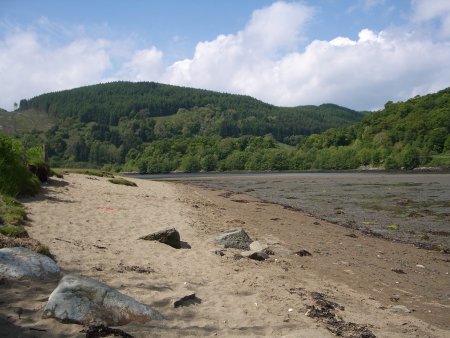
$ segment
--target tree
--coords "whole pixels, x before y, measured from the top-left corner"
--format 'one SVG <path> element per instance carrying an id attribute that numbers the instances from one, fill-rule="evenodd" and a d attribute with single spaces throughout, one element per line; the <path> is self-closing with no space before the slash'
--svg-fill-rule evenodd
<path id="1" fill-rule="evenodd" d="M 200 161 L 199 161 L 198 157 L 190 155 L 186 155 L 182 160 L 181 162 L 180 169 L 184 172 L 191 173 L 200 171 L 201 167 Z"/>
<path id="2" fill-rule="evenodd" d="M 401 166 L 409 170 L 413 169 L 418 166 L 420 162 L 417 149 L 412 147 L 406 147 L 402 154 L 401 161 Z"/>

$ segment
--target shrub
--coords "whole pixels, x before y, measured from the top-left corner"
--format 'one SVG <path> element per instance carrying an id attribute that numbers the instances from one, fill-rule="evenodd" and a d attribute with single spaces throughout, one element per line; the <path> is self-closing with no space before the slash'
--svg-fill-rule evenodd
<path id="1" fill-rule="evenodd" d="M 14 141 L 0 132 L 0 193 L 12 196 L 16 196 L 20 194 L 25 195 L 34 195 L 39 191 L 40 183 L 37 177 L 29 171 L 23 162 L 22 155 L 22 146 L 20 142 Z"/>

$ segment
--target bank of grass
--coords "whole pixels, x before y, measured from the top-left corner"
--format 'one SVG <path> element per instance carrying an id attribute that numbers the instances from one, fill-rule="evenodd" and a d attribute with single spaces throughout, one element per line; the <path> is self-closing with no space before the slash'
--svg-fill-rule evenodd
<path id="1" fill-rule="evenodd" d="M 36 252 L 52 257 L 49 248 L 38 241 L 29 237 L 27 232 L 24 226 L 27 220 L 26 211 L 23 205 L 16 200 L 16 196 L 33 195 L 38 193 L 41 183 L 47 181 L 50 168 L 43 160 L 43 151 L 41 147 L 30 148 L 25 150 L 20 142 L 12 139 L 0 132 L 0 248 L 11 247 L 26 247 Z"/>
<path id="2" fill-rule="evenodd" d="M 136 187 L 137 185 L 137 184 L 128 180 L 118 177 L 120 178 L 114 178 L 108 179 L 108 181 L 114 184 L 130 186 Z"/>
<path id="3" fill-rule="evenodd" d="M 88 169 L 68 168 L 62 168 L 54 171 L 62 175 L 65 173 L 72 173 L 101 177 L 107 177 L 114 178 L 114 175 L 108 171 L 97 169 Z"/>
<path id="4" fill-rule="evenodd" d="M 0 224 L 3 225 L 16 226 L 23 225 L 26 219 L 26 212 L 22 204 L 17 201 L 13 197 L 0 194 Z"/>

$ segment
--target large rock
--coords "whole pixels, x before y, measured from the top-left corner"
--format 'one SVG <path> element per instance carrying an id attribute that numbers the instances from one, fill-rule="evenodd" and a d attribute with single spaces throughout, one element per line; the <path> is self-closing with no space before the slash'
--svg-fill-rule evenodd
<path id="1" fill-rule="evenodd" d="M 44 309 L 43 318 L 54 318 L 66 323 L 75 323 L 87 325 L 91 324 L 113 326 L 124 325 L 130 322 L 135 322 L 144 323 L 150 320 L 160 320 L 164 319 L 160 313 L 128 296 L 123 294 L 100 282 L 90 278 L 73 275 L 67 275 L 62 278 L 57 287 L 52 293 Z"/>
<path id="2" fill-rule="evenodd" d="M 172 227 L 141 237 L 138 239 L 157 241 L 168 245 L 177 249 L 181 248 L 180 234 L 179 233 L 176 229 Z"/>
<path id="3" fill-rule="evenodd" d="M 219 235 L 215 239 L 215 241 L 220 244 L 224 245 L 225 248 L 234 248 L 244 250 L 249 250 L 249 247 L 252 242 L 252 240 L 244 230 L 240 228 L 236 229 L 233 229 Z"/>
<path id="4" fill-rule="evenodd" d="M 0 277 L 16 279 L 27 278 L 39 279 L 46 278 L 56 277 L 60 272 L 58 265 L 50 258 L 44 255 L 35 252 L 27 248 L 21 247 L 15 247 L 11 248 L 6 248 L 0 249 Z"/>

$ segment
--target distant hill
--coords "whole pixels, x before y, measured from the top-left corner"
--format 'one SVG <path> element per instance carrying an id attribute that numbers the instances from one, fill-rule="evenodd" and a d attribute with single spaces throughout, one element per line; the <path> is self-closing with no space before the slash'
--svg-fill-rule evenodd
<path id="1" fill-rule="evenodd" d="M 212 91 L 167 85 L 150 82 L 113 82 L 40 95 L 29 100 L 21 100 L 20 105 L 21 110 L 31 108 L 43 111 L 60 121 L 69 118 L 74 119 L 82 123 L 95 122 L 102 125 L 117 126 L 121 118 L 136 119 L 142 119 L 175 115 L 180 109 L 191 110 L 191 114 L 196 114 L 196 108 L 208 106 L 219 112 L 222 116 L 215 116 L 216 122 L 224 125 L 221 136 L 237 136 L 245 134 L 255 134 L 262 135 L 271 133 L 279 140 L 292 135 L 317 133 L 332 127 L 341 127 L 349 125 L 361 119 L 364 114 L 340 106 L 329 104 L 318 106 L 301 106 L 293 108 L 278 107 L 267 104 L 248 96 L 220 93 Z"/>
<path id="2" fill-rule="evenodd" d="M 401 168 L 411 169 L 420 166 L 439 166 L 450 167 L 450 89 L 398 103 L 388 102 L 382 110 L 367 114 L 331 104 L 316 106 L 276 107 L 247 96 L 226 94 L 203 90 L 152 83 L 114 82 L 41 95 L 29 100 L 21 100 L 18 113 L 0 113 L 0 125 L 9 126 L 9 132 L 18 132 L 25 147 L 47 143 L 51 164 L 66 166 L 93 166 L 153 173 L 179 170 L 189 172 L 222 170 L 269 170 L 354 169 L 362 166 L 392 169 Z"/>
<path id="3" fill-rule="evenodd" d="M 349 126 L 363 118 L 366 114 L 332 104 L 324 104 L 319 106 L 277 107 L 247 96 L 222 93 L 211 91 L 167 85 L 150 82 L 113 82 L 40 95 L 30 99 L 21 99 L 18 114 L 3 116 L 4 131 L 8 133 L 19 133 L 25 146 L 34 146 L 40 143 L 47 143 L 51 160 L 62 165 L 81 162 L 93 165 L 114 164 L 122 165 L 142 152 L 148 144 L 156 141 L 198 137 L 217 138 L 263 137 L 268 135 L 278 142 L 293 144 L 297 143 L 297 138 L 324 131 L 330 128 Z M 178 158 L 169 168 L 176 165 Z"/>
<path id="4" fill-rule="evenodd" d="M 7 110 L 0 108 L 0 113 L 4 113 L 9 112 Z"/>

